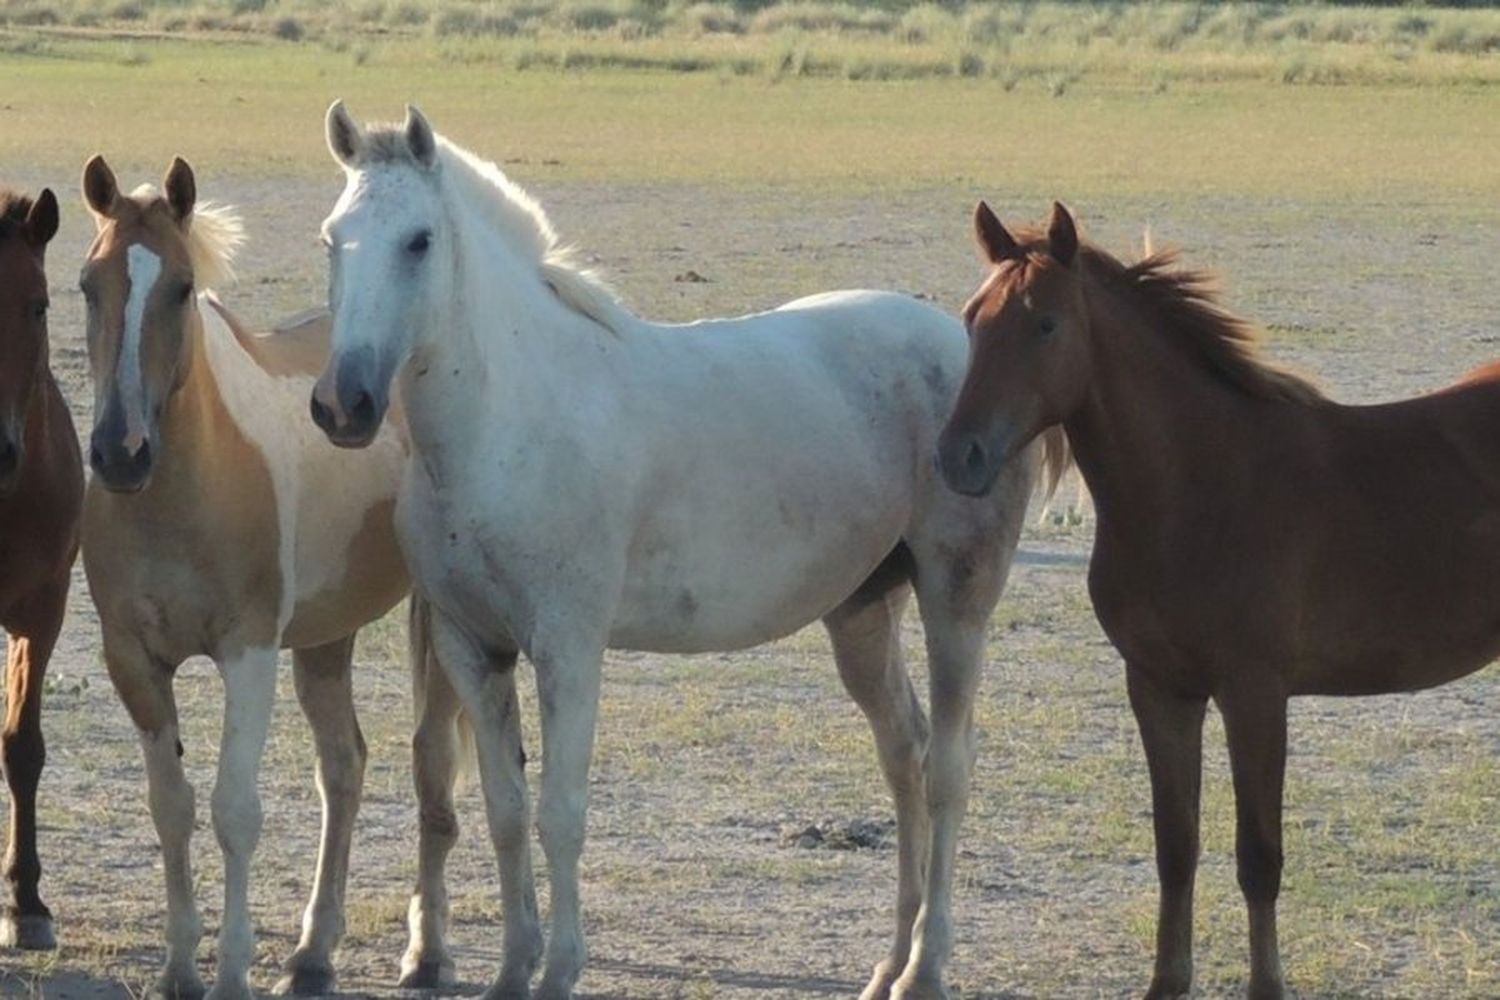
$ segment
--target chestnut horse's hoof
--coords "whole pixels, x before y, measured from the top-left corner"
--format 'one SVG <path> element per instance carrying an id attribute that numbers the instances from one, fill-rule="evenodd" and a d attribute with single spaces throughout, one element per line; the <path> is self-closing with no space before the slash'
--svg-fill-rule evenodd
<path id="1" fill-rule="evenodd" d="M 50 914 L 22 914 L 15 912 L 13 908 L 8 908 L 0 917 L 0 947 L 28 950 L 54 950 L 57 946 L 53 922 Z"/>
<path id="2" fill-rule="evenodd" d="M 453 961 L 447 957 L 438 959 L 427 959 L 409 962 L 403 961 L 402 973 L 398 982 L 398 988 L 410 990 L 431 990 L 449 987 L 456 983 L 456 973 Z"/>

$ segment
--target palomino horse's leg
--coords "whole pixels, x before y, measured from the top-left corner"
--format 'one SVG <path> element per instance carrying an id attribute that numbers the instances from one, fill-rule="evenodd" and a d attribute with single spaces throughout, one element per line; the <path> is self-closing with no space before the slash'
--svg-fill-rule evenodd
<path id="1" fill-rule="evenodd" d="M 225 689 L 224 721 L 217 775 L 212 797 L 213 822 L 224 862 L 224 907 L 218 943 L 218 976 L 209 994 L 210 1000 L 250 999 L 248 975 L 254 956 L 254 939 L 248 904 L 250 862 L 258 840 L 263 817 L 257 786 L 260 764 L 274 704 L 277 652 L 274 646 L 266 648 L 251 648 L 218 664 Z"/>
<path id="2" fill-rule="evenodd" d="M 1185 696 L 1156 682 L 1143 668 L 1127 664 L 1127 683 L 1130 699 L 1144 745 L 1151 780 L 1156 853 L 1160 892 L 1155 969 L 1146 1000 L 1176 1000 L 1189 995 L 1193 974 L 1193 893 L 1199 854 L 1199 813 L 1203 727 L 1207 698 L 1199 696 Z"/>
<path id="3" fill-rule="evenodd" d="M 1248 684 L 1215 698 L 1224 719 L 1236 796 L 1237 829 L 1236 846 L 1238 880 L 1248 907 L 1251 960 L 1249 1000 L 1281 1000 L 1286 993 L 1277 940 L 1276 912 L 1283 862 L 1282 839 L 1282 807 L 1286 752 L 1286 699 L 1268 672 L 1258 677 L 1266 686 L 1252 690 Z"/>
<path id="4" fill-rule="evenodd" d="M 429 989 L 452 985 L 457 972 L 447 946 L 447 924 L 450 912 L 445 880 L 445 862 L 458 837 L 459 826 L 452 798 L 460 751 L 457 728 L 460 712 L 458 696 L 432 650 L 430 611 L 419 597 L 413 595 L 409 618 L 410 661 L 418 720 L 412 742 L 413 772 L 419 813 L 417 886 L 408 910 L 409 944 L 401 962 L 400 988 Z"/>
<path id="5" fill-rule="evenodd" d="M 543 946 L 529 845 L 530 805 L 525 776 L 520 713 L 515 684 L 517 654 L 514 649 L 489 652 L 435 607 L 431 609 L 433 647 L 443 669 L 458 694 L 473 725 L 488 822 L 500 872 L 504 933 L 502 965 L 498 978 L 484 995 L 491 1000 L 510 1000 L 529 996 L 529 981 L 540 960 Z"/>
<path id="6" fill-rule="evenodd" d="M 312 728 L 317 754 L 317 783 L 323 807 L 323 824 L 313 892 L 304 914 L 301 940 L 285 966 L 286 974 L 277 985 L 277 992 L 311 995 L 331 994 L 336 977 L 330 956 L 344 934 L 345 893 L 353 828 L 360 802 L 367 752 L 354 709 L 351 666 L 354 634 L 323 646 L 293 651 L 293 672 L 299 703 Z"/>
<path id="7" fill-rule="evenodd" d="M 582 646 L 568 636 L 553 636 L 559 644 L 550 648 L 544 641 L 530 651 L 536 671 L 543 742 L 543 769 L 538 814 L 538 833 L 550 870 L 551 925 L 543 976 L 537 992 L 537 1000 L 568 1000 L 587 958 L 580 918 L 578 867 L 586 832 L 587 784 L 597 720 L 603 648 Z"/>
<path id="8" fill-rule="evenodd" d="M 895 936 L 890 956 L 878 965 L 860 1000 L 884 1000 L 909 959 L 913 926 L 924 895 L 925 871 L 930 841 L 923 764 L 928 734 L 927 720 L 914 692 L 902 658 L 899 623 L 911 589 L 904 579 L 883 593 L 858 593 L 825 618 L 843 685 L 863 711 L 873 732 L 880 762 L 895 803 L 898 838 L 898 886 Z"/>
<path id="9" fill-rule="evenodd" d="M 0 911 L 0 946 L 40 950 L 56 948 L 51 914 L 38 893 L 41 869 L 36 840 L 36 801 L 38 785 L 45 760 L 45 745 L 41 727 L 42 693 L 46 668 L 58 635 L 65 610 L 67 579 L 50 586 L 30 601 L 24 619 L 8 639 L 7 678 L 7 709 L 0 741 L 0 753 L 11 802 L 9 835 L 3 870 L 12 896 Z"/>
<path id="10" fill-rule="evenodd" d="M 197 1000 L 205 990 L 196 967 L 196 950 L 204 932 L 193 895 L 190 845 L 195 819 L 195 794 L 183 771 L 176 704 L 172 686 L 175 667 L 154 660 L 134 636 L 105 627 L 103 639 L 104 654 L 111 681 L 138 730 L 146 769 L 150 810 L 161 848 L 167 893 L 166 960 L 153 992 L 170 1000 Z"/>
<path id="11" fill-rule="evenodd" d="M 925 1000 L 949 997 L 942 983 L 942 972 L 952 947 L 952 889 L 959 831 L 966 810 L 975 753 L 973 737 L 973 704 L 979 680 L 987 622 L 1003 587 L 1021 518 L 1017 516 L 1015 525 L 997 526 L 988 536 L 964 539 L 960 545 L 910 542 L 917 561 L 916 590 L 926 635 L 931 683 L 931 735 L 928 746 L 926 773 L 927 806 L 932 828 L 924 901 L 915 921 L 911 956 L 891 991 L 892 1000 Z"/>

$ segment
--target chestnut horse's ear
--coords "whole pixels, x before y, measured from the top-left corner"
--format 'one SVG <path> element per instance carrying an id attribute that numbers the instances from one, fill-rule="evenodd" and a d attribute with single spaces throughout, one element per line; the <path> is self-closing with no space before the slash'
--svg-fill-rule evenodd
<path id="1" fill-rule="evenodd" d="M 987 204 L 981 200 L 976 207 L 974 215 L 975 236 L 981 252 L 988 262 L 997 264 L 1004 260 L 1017 258 L 1022 254 L 1019 246 Z"/>
<path id="2" fill-rule="evenodd" d="M 360 156 L 364 142 L 362 132 L 345 108 L 342 100 L 338 99 L 331 104 L 326 114 L 325 121 L 326 141 L 331 154 L 338 162 L 347 167 L 353 167 Z"/>
<path id="3" fill-rule="evenodd" d="M 106 217 L 111 215 L 116 201 L 120 194 L 115 176 L 101 154 L 96 154 L 86 163 L 82 177 L 82 190 L 87 204 L 96 215 Z"/>
<path id="4" fill-rule="evenodd" d="M 191 215 L 196 201 L 196 184 L 193 170 L 187 162 L 179 156 L 174 158 L 164 178 L 163 186 L 168 204 L 177 222 L 183 222 Z"/>
<path id="5" fill-rule="evenodd" d="M 26 218 L 25 227 L 28 241 L 38 250 L 46 246 L 56 233 L 59 225 L 59 210 L 56 197 L 50 188 L 44 188 L 34 202 Z"/>
<path id="6" fill-rule="evenodd" d="M 1052 214 L 1048 229 L 1049 252 L 1053 258 L 1066 267 L 1071 265 L 1077 253 L 1079 243 L 1074 220 L 1066 208 L 1060 202 L 1054 202 Z"/>
<path id="7" fill-rule="evenodd" d="M 429 169 L 435 164 L 437 155 L 435 135 L 429 123 L 418 109 L 412 105 L 407 105 L 404 128 L 405 140 L 412 155 L 420 165 Z"/>

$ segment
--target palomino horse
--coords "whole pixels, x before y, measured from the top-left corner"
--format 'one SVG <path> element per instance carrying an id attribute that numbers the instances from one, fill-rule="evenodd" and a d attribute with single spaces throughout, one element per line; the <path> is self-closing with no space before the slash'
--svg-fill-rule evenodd
<path id="1" fill-rule="evenodd" d="M 211 811 L 226 870 L 215 997 L 247 997 L 253 942 L 247 899 L 250 862 L 262 820 L 255 782 L 271 715 L 279 649 L 292 649 L 296 692 L 314 733 L 324 823 L 316 876 L 300 939 L 280 988 L 300 993 L 326 993 L 333 983 L 331 953 L 343 931 L 343 904 L 352 826 L 360 799 L 366 752 L 351 700 L 351 653 L 356 630 L 396 605 L 410 586 L 391 523 L 406 448 L 397 427 L 379 437 L 365 455 L 339 451 L 307 424 L 305 401 L 327 352 L 328 320 L 322 312 L 272 336 L 250 334 L 212 294 L 193 294 L 228 278 L 241 226 L 229 209 L 195 205 L 194 173 L 178 158 L 166 174 L 163 197 L 148 187 L 124 197 L 102 157 L 86 165 L 82 187 L 99 229 L 82 273 L 96 404 L 84 522 L 86 572 L 102 627 L 105 660 L 114 685 L 139 731 L 148 776 L 150 808 L 162 846 L 167 888 L 167 956 L 159 991 L 184 998 L 202 994 L 194 953 L 203 933 L 193 897 L 189 844 L 194 821 L 194 794 L 182 768 L 172 677 L 187 657 L 206 654 L 217 663 L 225 688 L 224 725 Z M 451 781 L 456 700 L 443 678 L 434 676 L 416 746 L 424 852 L 442 848 L 452 837 Z M 414 637 L 412 669 L 421 698 L 430 671 L 420 630 Z"/>
<path id="2" fill-rule="evenodd" d="M 0 913 L 0 946 L 40 949 L 55 948 L 52 918 L 37 889 L 41 872 L 36 841 L 36 794 L 46 754 L 40 720 L 44 673 L 63 621 L 72 565 L 77 554 L 83 486 L 81 463 L 73 422 L 48 364 L 48 289 L 44 269 L 45 248 L 58 228 L 58 205 L 52 192 L 45 189 L 35 201 L 0 188 L 0 624 L 8 635 L 6 712 L 0 749 L 11 798 L 9 835 L 3 870 L 11 892 Z"/>
<path id="3" fill-rule="evenodd" d="M 512 670 L 490 667 L 525 652 L 536 666 L 544 752 L 538 830 L 551 872 L 551 933 L 539 996 L 569 997 L 584 962 L 577 883 L 603 654 L 606 647 L 685 652 L 748 648 L 824 619 L 844 684 L 869 718 L 898 815 L 899 880 L 894 946 L 864 996 L 942 997 L 941 970 L 951 944 L 950 896 L 956 843 L 972 766 L 971 714 L 988 618 L 1004 584 L 1038 466 L 1030 452 L 1011 465 L 990 500 L 962 499 L 943 488 L 932 461 L 939 423 L 954 399 L 966 352 L 960 325 L 927 305 L 893 294 L 854 292 L 814 296 L 761 315 L 675 327 L 641 321 L 560 249 L 542 210 L 494 167 L 438 137 L 414 109 L 403 127 L 362 131 L 336 102 L 326 120 L 329 148 L 347 172 L 347 188 L 323 227 L 333 266 L 334 351 L 311 403 L 315 419 L 336 443 L 359 448 L 374 439 L 398 378 L 414 445 L 397 512 L 398 532 L 418 587 L 433 605 L 433 643 L 477 730 L 482 780 L 500 870 L 505 919 L 504 961 L 490 996 L 525 997 L 543 945 L 531 887 L 527 797 Z M 932 679 L 931 734 L 900 657 L 899 619 L 914 588 L 925 625 Z"/>
<path id="4" fill-rule="evenodd" d="M 1035 435 L 1063 425 L 1098 510 L 1089 583 L 1099 622 L 1126 661 L 1129 697 L 1141 730 L 1151 777 L 1161 895 L 1155 973 L 1148 998 L 1179 997 L 1191 988 L 1192 894 L 1198 854 L 1201 730 L 1209 698 L 1224 718 L 1236 796 L 1238 879 L 1248 905 L 1252 997 L 1279 998 L 1285 993 L 1277 943 L 1275 909 L 1282 867 L 1281 815 L 1288 696 L 1304 694 L 1354 695 L 1421 689 L 1474 672 L 1500 653 L 1494 593 L 1500 562 L 1500 373 L 1492 369 L 1442 393 L 1392 404 L 1354 407 L 1335 404 L 1304 381 L 1259 359 L 1251 326 L 1219 310 L 1204 274 L 1179 269 L 1173 254 L 1156 254 L 1130 266 L 1079 240 L 1070 215 L 1055 205 L 1049 229 L 1011 235 L 982 203 L 975 225 L 991 271 L 964 311 L 973 341 L 970 371 L 939 445 L 944 477 L 964 495 L 982 496 Z"/>

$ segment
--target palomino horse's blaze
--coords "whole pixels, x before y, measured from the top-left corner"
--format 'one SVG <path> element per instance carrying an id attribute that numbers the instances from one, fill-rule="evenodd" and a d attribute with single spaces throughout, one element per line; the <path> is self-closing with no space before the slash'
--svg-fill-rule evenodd
<path id="1" fill-rule="evenodd" d="M 1280 998 L 1285 992 L 1277 942 L 1275 909 L 1282 869 L 1281 817 L 1288 696 L 1303 694 L 1351 695 L 1414 690 L 1447 682 L 1481 668 L 1500 652 L 1494 585 L 1500 578 L 1500 371 L 1492 369 L 1436 395 L 1376 406 L 1342 406 L 1255 355 L 1253 329 L 1219 310 L 1202 274 L 1178 269 L 1173 254 L 1159 254 L 1128 266 L 1078 239 L 1071 216 L 1056 205 L 1049 229 L 1012 236 L 982 204 L 975 219 L 979 240 L 992 269 L 965 311 L 973 342 L 970 370 L 940 445 L 943 472 L 955 490 L 982 495 L 1006 461 L 1046 428 L 1064 426 L 1097 507 L 1098 523 L 1089 581 L 1097 617 L 1126 662 L 1129 695 L 1143 738 L 1151 779 L 1161 894 L 1155 970 L 1149 998 L 1186 995 L 1192 979 L 1192 894 L 1198 854 L 1201 730 L 1209 698 L 1224 718 L 1236 796 L 1238 879 L 1249 908 L 1252 997 Z"/>
<path id="2" fill-rule="evenodd" d="M 525 997 L 542 952 L 527 834 L 529 812 L 512 669 L 519 650 L 535 663 L 545 753 L 537 831 L 551 867 L 551 932 L 538 996 L 569 997 L 584 962 L 577 883 L 603 651 L 608 647 L 680 652 L 745 648 L 824 620 L 844 683 L 869 718 L 898 813 L 899 880 L 894 945 L 866 991 L 866 998 L 944 996 L 940 975 L 952 940 L 950 902 L 957 837 L 972 768 L 972 706 L 988 619 L 1004 583 L 1037 471 L 1034 452 L 1016 458 L 991 498 L 975 502 L 944 489 L 932 462 L 938 427 L 954 398 L 965 360 L 964 334 L 951 318 L 907 297 L 866 291 L 815 296 L 757 316 L 671 328 L 640 321 L 560 250 L 542 211 L 495 168 L 437 137 L 415 111 L 404 127 L 362 131 L 336 103 L 328 117 L 329 148 L 347 171 L 347 187 L 324 227 L 333 267 L 334 351 L 313 400 L 314 417 L 336 442 L 359 446 L 376 434 L 394 378 L 406 403 L 413 446 L 396 521 L 418 588 L 432 601 L 434 644 L 476 727 L 486 805 L 500 865 L 505 921 L 504 962 L 490 996 Z M 914 590 L 926 628 L 933 694 L 931 734 L 902 662 L 898 622 Z"/>
<path id="3" fill-rule="evenodd" d="M 297 696 L 314 732 L 324 819 L 314 888 L 282 988 L 301 993 L 326 993 L 333 983 L 331 953 L 343 931 L 343 901 L 352 828 L 359 802 L 366 753 L 351 699 L 350 661 L 355 631 L 396 605 L 409 586 L 390 520 L 406 450 L 396 427 L 359 455 L 335 449 L 307 425 L 305 401 L 327 352 L 328 320 L 322 312 L 272 336 L 252 335 L 213 296 L 196 292 L 226 278 L 240 225 L 226 209 L 197 206 L 192 170 L 179 158 L 168 171 L 162 196 L 147 188 L 125 197 L 101 157 L 86 166 L 82 187 L 98 232 L 82 272 L 96 403 L 84 521 L 85 567 L 102 626 L 104 655 L 112 681 L 139 731 L 147 768 L 152 816 L 162 845 L 167 891 L 167 958 L 158 988 L 168 995 L 196 997 L 203 989 L 194 961 L 202 930 L 193 895 L 189 843 L 194 821 L 194 794 L 181 765 L 173 675 L 185 658 L 203 654 L 215 660 L 225 685 L 225 723 L 211 813 L 225 861 L 225 902 L 218 952 L 217 997 L 247 997 L 253 942 L 247 902 L 249 867 L 262 817 L 255 784 L 273 700 L 279 649 L 292 649 Z M 417 748 L 425 850 L 452 837 L 451 789 L 455 702 L 441 676 L 433 677 Z M 420 691 L 431 669 L 418 632 L 412 666 Z"/>
<path id="4" fill-rule="evenodd" d="M 48 289 L 44 269 L 45 248 L 58 228 L 58 204 L 50 189 L 31 200 L 0 188 L 0 625 L 8 635 L 5 718 L 0 737 L 0 755 L 10 795 L 10 823 L 3 871 L 10 891 L 0 910 L 0 946 L 42 949 L 56 947 L 51 914 L 39 895 L 40 864 L 37 847 L 36 796 L 45 756 L 40 714 L 44 675 L 63 620 L 72 565 L 77 553 L 83 484 L 81 462 L 73 422 L 48 364 Z"/>

